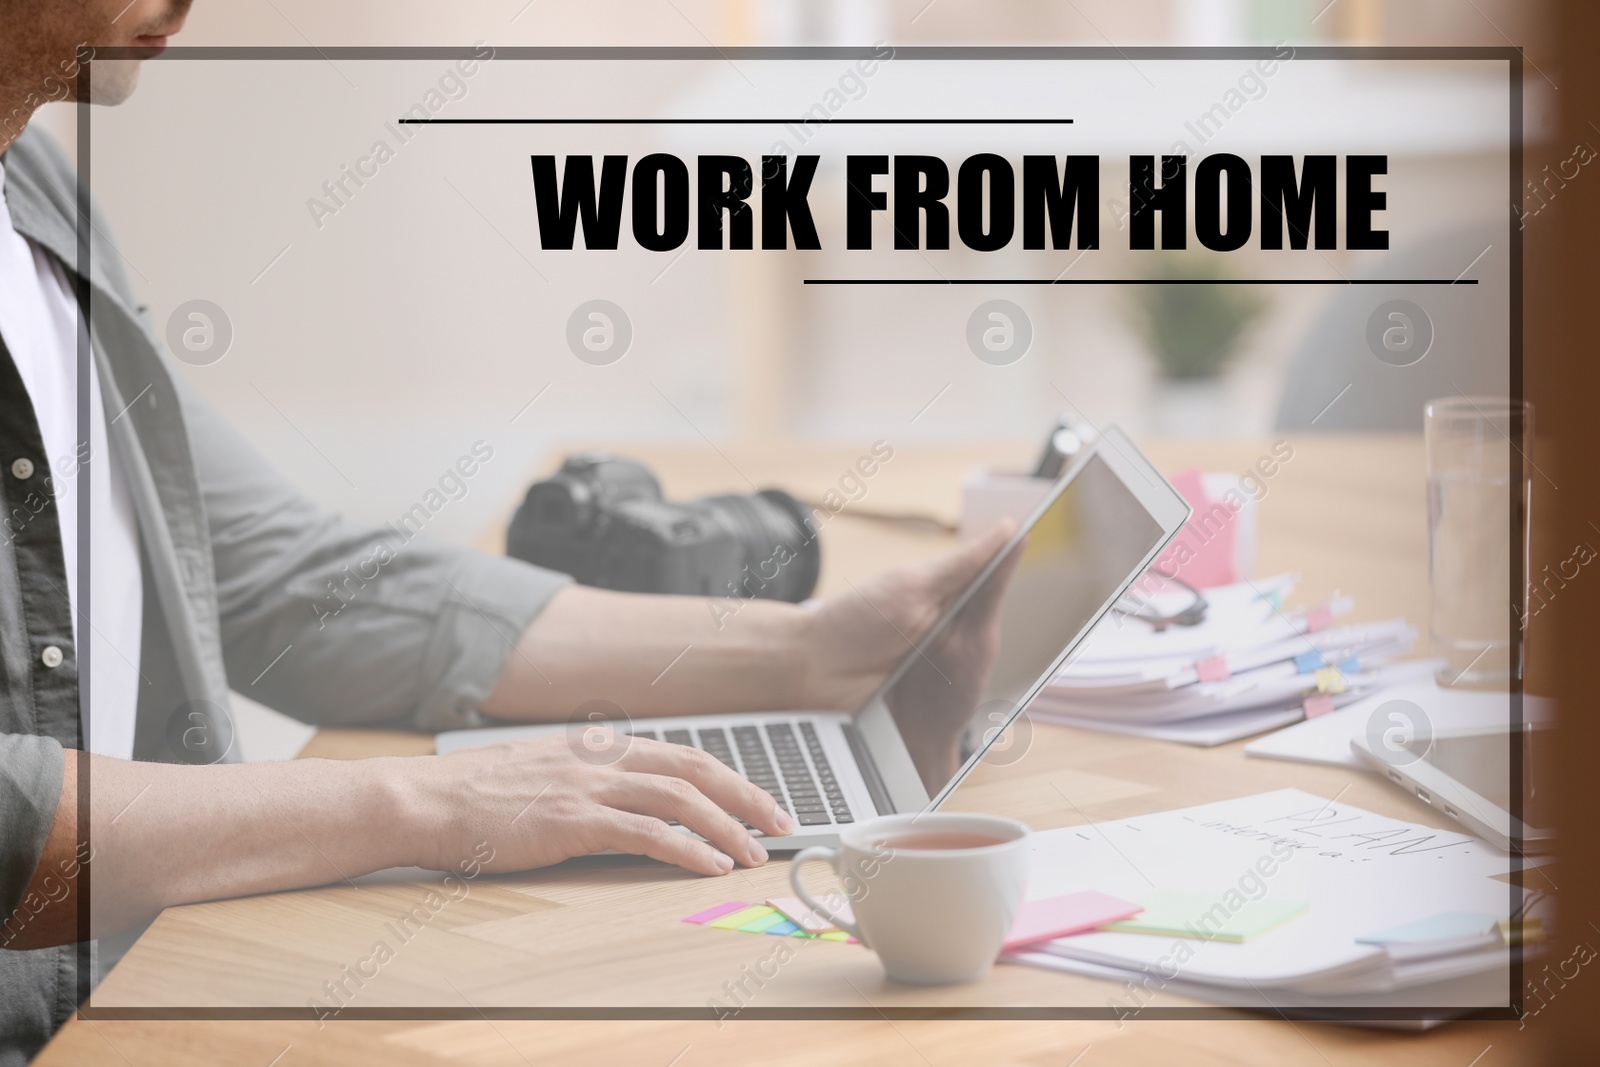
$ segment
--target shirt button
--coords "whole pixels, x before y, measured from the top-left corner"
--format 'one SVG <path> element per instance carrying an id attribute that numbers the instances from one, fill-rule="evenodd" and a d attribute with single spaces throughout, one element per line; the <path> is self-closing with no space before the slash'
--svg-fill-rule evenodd
<path id="1" fill-rule="evenodd" d="M 23 457 L 15 460 L 11 465 L 11 471 L 14 476 L 21 480 L 29 479 L 35 471 L 35 465 L 30 459 Z"/>
<path id="2" fill-rule="evenodd" d="M 59 647 L 51 645 L 43 649 L 41 656 L 41 661 L 46 668 L 53 669 L 61 665 L 64 658 L 63 651 Z"/>

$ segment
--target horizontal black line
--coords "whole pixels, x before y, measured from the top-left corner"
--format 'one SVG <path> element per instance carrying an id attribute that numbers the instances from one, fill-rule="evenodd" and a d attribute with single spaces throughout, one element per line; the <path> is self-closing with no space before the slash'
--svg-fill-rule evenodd
<path id="1" fill-rule="evenodd" d="M 1478 285 L 1478 279 L 1272 279 L 1178 279 L 1132 278 L 1055 279 L 1021 278 L 994 279 L 978 278 L 934 279 L 855 278 L 803 279 L 805 285 L 1218 285 L 1290 285 Z"/>
<path id="2" fill-rule="evenodd" d="M 605 60 L 685 61 L 862 59 L 924 61 L 983 60 L 1059 61 L 1068 60 L 1126 63 L 1130 59 L 1171 60 L 1252 59 L 1352 61 L 1471 60 L 1521 61 L 1521 52 L 1516 46 L 1296 46 L 1286 51 L 1269 46 L 1021 46 L 1007 45 L 894 47 L 889 54 L 871 46 L 544 46 L 492 47 L 492 58 L 536 61 Z M 95 48 L 95 58 L 177 61 L 253 59 L 308 60 L 349 59 L 353 60 L 486 59 L 481 50 L 466 46 L 214 46 L 174 45 L 152 57 L 150 48 L 126 45 Z"/>
<path id="3" fill-rule="evenodd" d="M 700 125 L 723 124 L 748 125 L 794 125 L 847 124 L 878 125 L 882 124 L 923 125 L 955 124 L 960 125 L 1005 125 L 1074 124 L 1074 119 L 1052 118 L 808 118 L 497 118 L 431 118 L 400 118 L 398 123 L 412 125 L 435 124 L 477 125 L 490 124 L 581 125 Z"/>
<path id="4" fill-rule="evenodd" d="M 706 1007 L 599 1006 L 444 1008 L 418 1005 L 410 1007 L 339 1007 L 339 1021 L 558 1020 L 705 1021 Z M 1018 1021 L 1077 1020 L 1113 1020 L 1115 1008 L 1075 1007 L 896 1006 L 891 1004 L 882 1009 L 845 1006 L 808 1008 L 744 1006 L 740 1017 L 756 1020 L 938 1020 L 952 1018 Z M 85 1002 L 79 1012 L 86 1021 L 306 1021 L 311 1011 L 304 1007 L 236 1007 L 190 1006 L 153 1008 L 97 1007 Z M 1434 1006 L 1335 1008 L 1306 1007 L 1283 1003 L 1272 1009 L 1286 1019 L 1367 1021 L 1380 1019 L 1425 1020 L 1463 1011 L 1462 1007 Z M 1222 1006 L 1193 1008 L 1153 1007 L 1141 1009 L 1140 1019 L 1156 1020 L 1237 1019 L 1238 1008 Z M 1477 1019 L 1511 1021 L 1519 1018 L 1509 1006 L 1469 1009 Z"/>

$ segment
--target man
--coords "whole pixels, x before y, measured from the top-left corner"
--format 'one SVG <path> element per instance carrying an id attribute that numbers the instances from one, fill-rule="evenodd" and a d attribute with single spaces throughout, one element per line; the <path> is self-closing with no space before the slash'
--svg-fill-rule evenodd
<path id="1" fill-rule="evenodd" d="M 355 600 L 325 629 L 306 600 L 392 535 L 323 514 L 288 486 L 173 373 L 122 274 L 104 221 L 78 215 L 76 176 L 56 149 L 26 124 L 44 101 L 69 98 L 116 105 L 134 91 L 139 63 L 81 58 L 80 46 L 158 48 L 180 29 L 191 0 L 0 0 L 0 506 L 0 945 L 0 1067 L 25 1061 L 62 1023 L 95 980 L 90 937 L 130 925 L 172 904 L 320 884 L 395 865 L 451 870 L 492 844 L 491 871 L 523 870 L 606 849 L 642 854 L 712 876 L 768 855 L 739 819 L 772 836 L 794 828 L 772 798 L 701 752 L 638 740 L 613 761 L 585 760 L 561 737 L 420 758 L 242 764 L 225 762 L 227 682 L 259 675 L 252 691 L 284 710 L 320 723 L 400 723 L 428 731 L 501 719 L 564 721 L 583 702 L 604 697 L 636 716 L 782 708 L 857 708 L 1000 546 L 1002 533 L 934 562 L 885 572 L 849 595 L 805 607 L 758 600 L 720 631 L 701 600 L 599 592 L 521 563 L 417 541 L 394 553 L 371 595 Z M 982 652 L 993 635 L 980 618 L 940 640 Z M 955 766 L 947 730 L 920 764 L 934 780 Z M 93 589 L 79 584 L 78 517 L 87 509 Z M 196 733 L 214 752 L 204 766 L 170 763 Z M 94 883 L 91 929 L 79 928 L 77 898 L 88 871 Z M 952 731 L 962 726 L 927 685 L 915 692 Z M 693 650 L 657 679 L 687 642 Z"/>

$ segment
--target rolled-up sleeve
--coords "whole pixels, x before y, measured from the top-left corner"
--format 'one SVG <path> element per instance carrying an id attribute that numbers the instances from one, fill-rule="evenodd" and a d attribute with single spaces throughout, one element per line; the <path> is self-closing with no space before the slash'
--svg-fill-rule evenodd
<path id="1" fill-rule="evenodd" d="M 0 916 L 1 923 L 18 908 L 44 849 L 59 803 L 65 764 L 62 746 L 52 738 L 30 735 L 0 734 Z"/>
<path id="2" fill-rule="evenodd" d="M 205 505 L 215 571 L 223 652 L 231 687 L 306 722 L 350 724 L 401 722 L 427 731 L 481 724 L 477 706 L 491 691 L 520 634 L 554 594 L 571 581 L 564 575 L 432 540 L 405 527 L 350 523 L 317 507 L 286 482 L 208 405 L 180 384 L 184 416 Z"/>

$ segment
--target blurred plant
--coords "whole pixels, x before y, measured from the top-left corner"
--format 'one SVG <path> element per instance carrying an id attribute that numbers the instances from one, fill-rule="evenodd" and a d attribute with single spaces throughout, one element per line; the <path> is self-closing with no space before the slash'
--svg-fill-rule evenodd
<path id="1" fill-rule="evenodd" d="M 1264 300 L 1253 291 L 1234 283 L 1225 272 L 1210 262 L 1187 262 L 1171 257 L 1151 276 L 1152 284 L 1135 284 L 1128 307 L 1130 321 L 1145 341 L 1159 365 L 1163 378 L 1174 380 L 1203 380 L 1218 377 L 1238 352 L 1243 335 L 1267 307 Z"/>

